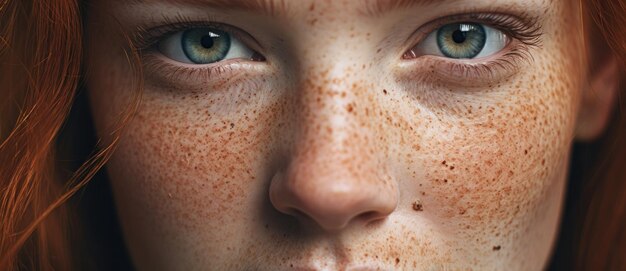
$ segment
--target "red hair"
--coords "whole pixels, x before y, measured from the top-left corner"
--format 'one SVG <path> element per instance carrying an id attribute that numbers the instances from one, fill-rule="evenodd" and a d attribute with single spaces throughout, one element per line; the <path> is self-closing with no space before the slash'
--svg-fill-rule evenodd
<path id="1" fill-rule="evenodd" d="M 119 122 L 112 130 L 112 142 L 105 146 L 99 146 L 81 166 L 70 174 L 63 173 L 58 156 L 57 142 L 59 133 L 66 121 L 74 102 L 80 83 L 83 46 L 82 25 L 79 2 L 66 0 L 40 0 L 34 1 L 0 0 L 0 74 L 0 85 L 4 98 L 0 107 L 0 192 L 0 270 L 71 270 L 76 268 L 72 250 L 76 246 L 70 242 L 74 236 L 69 231 L 75 216 L 65 203 L 90 180 L 109 158 L 118 142 L 122 129 L 138 105 L 138 99 L 120 117 Z M 138 58 L 131 65 L 137 71 Z M 139 81 L 136 88 L 142 88 Z"/>
<path id="2" fill-rule="evenodd" d="M 59 204 L 51 201 L 63 201 L 59 194 L 63 189 L 54 177 L 54 141 L 71 107 L 78 83 L 82 53 L 80 16 L 76 1 L 4 1 L 0 2 L 0 79 L 4 98 L 2 106 L 0 157 L 0 222 L 0 270 L 25 269 L 40 270 L 69 268 L 70 261 L 62 225 L 64 214 L 63 209 L 50 214 Z"/>
<path id="3" fill-rule="evenodd" d="M 572 258 L 576 260 L 575 268 L 579 270 L 626 270 L 626 122 L 626 115 L 623 98 L 626 97 L 626 89 L 622 84 L 622 90 L 619 94 L 618 104 L 611 124 L 604 138 L 594 145 L 600 151 L 593 161 L 588 161 L 592 168 L 587 173 L 587 180 L 583 180 L 582 192 L 578 203 L 580 215 L 574 221 L 577 229 L 573 238 L 576 250 Z M 612 57 L 617 57 L 622 70 L 620 79 L 624 78 L 626 67 L 626 2 L 622 1 L 590 0 L 588 11 L 591 19 L 613 53 Z"/>
<path id="4" fill-rule="evenodd" d="M 67 181 L 60 172 L 56 159 L 58 153 L 56 140 L 73 104 L 80 83 L 82 58 L 82 26 L 79 2 L 70 0 L 0 0 L 0 86 L 3 97 L 0 101 L 0 236 L 0 270 L 30 270 L 77 269 L 73 258 L 71 238 L 67 227 L 74 217 L 66 201 L 86 184 L 108 159 L 116 145 L 120 130 L 116 128 L 113 142 L 98 149 Z M 626 171 L 622 170 L 626 155 L 626 119 L 617 113 L 608 134 L 596 146 L 603 146 L 601 154 L 608 159 L 595 159 L 582 164 L 589 169 L 581 171 L 589 181 L 576 180 L 572 185 L 585 184 L 580 193 L 569 193 L 568 210 L 575 210 L 573 215 L 565 215 L 560 244 L 556 251 L 554 266 L 558 268 L 559 264 L 572 263 L 579 269 L 588 270 L 626 269 Z M 587 0 L 585 7 L 593 21 L 602 32 L 607 44 L 619 58 L 623 68 L 626 58 L 626 2 L 619 0 Z M 120 126 L 128 121 L 129 113 L 121 119 Z M 559 262 L 564 255 L 575 259 Z"/>

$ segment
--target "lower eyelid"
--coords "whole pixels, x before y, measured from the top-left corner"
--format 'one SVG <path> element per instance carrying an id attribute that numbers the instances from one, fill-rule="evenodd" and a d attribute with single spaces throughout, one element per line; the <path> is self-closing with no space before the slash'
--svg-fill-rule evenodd
<path id="1" fill-rule="evenodd" d="M 216 63 L 203 65 L 187 64 L 176 62 L 165 57 L 156 52 L 150 52 L 143 55 L 143 66 L 144 78 L 146 84 L 156 88 L 169 90 L 202 92 L 207 91 L 224 91 L 230 86 L 238 84 L 241 80 L 264 72 L 265 62 L 254 62 L 238 59 L 231 59 Z"/>
<path id="2" fill-rule="evenodd" d="M 449 86 L 454 85 L 461 87 L 474 86 L 478 87 L 490 85 L 494 82 L 503 80 L 517 74 L 527 61 L 532 61 L 532 57 L 526 45 L 519 42 L 511 41 L 501 52 L 484 58 L 476 59 L 451 59 L 438 56 L 427 55 L 415 59 L 411 59 L 401 62 L 400 68 L 404 78 L 408 80 L 414 80 L 417 78 L 432 82 L 436 81 L 440 84 Z"/>
<path id="3" fill-rule="evenodd" d="M 201 87 L 201 84 L 207 85 L 221 77 L 228 76 L 232 73 L 232 69 L 228 63 L 212 64 L 202 65 L 188 64 L 175 62 L 155 52 L 144 55 L 143 60 L 144 79 L 149 83 L 153 83 L 161 87 L 181 89 L 195 89 Z M 233 61 L 224 61 L 227 62 L 235 62 Z"/>

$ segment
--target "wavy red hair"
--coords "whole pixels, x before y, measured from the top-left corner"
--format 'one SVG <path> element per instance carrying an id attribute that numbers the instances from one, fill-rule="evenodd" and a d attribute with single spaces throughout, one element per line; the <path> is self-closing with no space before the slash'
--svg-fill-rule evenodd
<path id="1" fill-rule="evenodd" d="M 105 146 L 99 146 L 84 164 L 69 176 L 61 173 L 57 159 L 58 150 L 57 139 L 74 103 L 82 75 L 82 22 L 79 2 L 68 0 L 0 0 L 0 91 L 2 98 L 0 104 L 0 270 L 65 270 L 78 269 L 73 258 L 76 245 L 69 242 L 72 238 L 67 227 L 76 217 L 66 202 L 84 186 L 105 163 L 114 149 L 122 127 L 134 110 L 133 105 L 121 119 L 112 143 Z M 584 180 L 571 181 L 573 185 L 581 184 L 580 193 L 570 193 L 559 244 L 552 267 L 559 269 L 566 265 L 581 270 L 626 270 L 626 172 L 622 169 L 626 155 L 626 114 L 619 110 L 606 136 L 594 148 L 601 146 L 599 157 L 574 166 L 584 165 Z M 606 43 L 620 60 L 623 72 L 626 59 L 626 1 L 587 0 L 584 5 L 590 19 L 601 31 Z"/>

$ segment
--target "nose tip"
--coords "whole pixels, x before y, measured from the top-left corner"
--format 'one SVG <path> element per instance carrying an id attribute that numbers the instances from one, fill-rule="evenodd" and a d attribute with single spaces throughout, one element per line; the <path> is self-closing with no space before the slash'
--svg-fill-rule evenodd
<path id="1" fill-rule="evenodd" d="M 393 212 L 398 202 L 393 189 L 381 189 L 382 182 L 378 184 L 367 184 L 362 180 L 357 180 L 350 176 L 336 176 L 320 179 L 320 175 L 315 174 L 307 176 L 292 172 L 285 177 L 281 174 L 277 175 L 270 186 L 270 199 L 277 211 L 297 217 L 304 223 L 313 223 L 324 230 L 329 231 L 338 231 L 353 223 L 359 223 L 366 224 L 383 219 Z"/>

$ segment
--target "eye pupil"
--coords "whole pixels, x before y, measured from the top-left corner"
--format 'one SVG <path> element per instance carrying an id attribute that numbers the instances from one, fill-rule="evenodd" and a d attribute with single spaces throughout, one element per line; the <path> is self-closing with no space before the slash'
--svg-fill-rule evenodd
<path id="1" fill-rule="evenodd" d="M 214 38 L 209 35 L 206 35 L 201 38 L 201 42 L 200 42 L 203 48 L 204 47 L 206 49 L 210 49 L 214 44 Z"/>
<path id="2" fill-rule="evenodd" d="M 454 42 L 459 44 L 465 42 L 466 38 L 466 36 L 464 32 L 460 30 L 453 31 L 452 38 Z"/>

